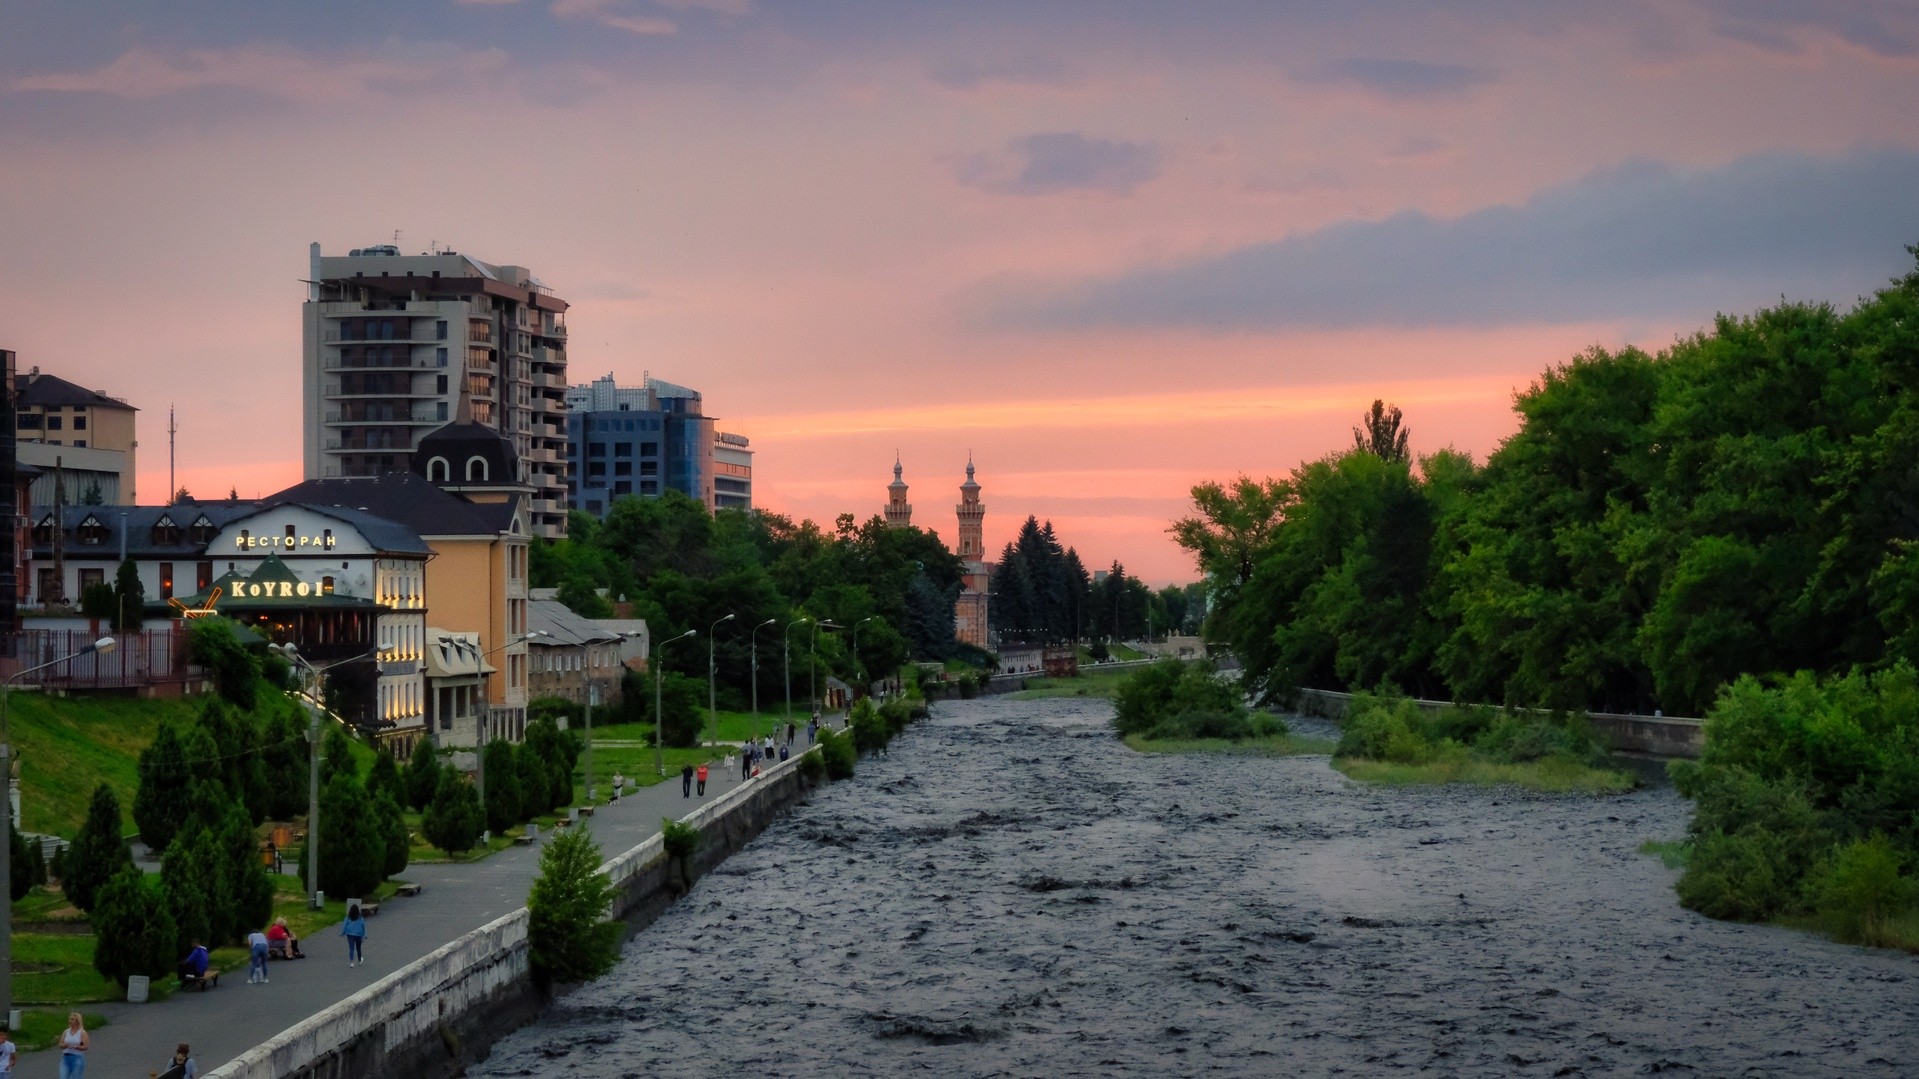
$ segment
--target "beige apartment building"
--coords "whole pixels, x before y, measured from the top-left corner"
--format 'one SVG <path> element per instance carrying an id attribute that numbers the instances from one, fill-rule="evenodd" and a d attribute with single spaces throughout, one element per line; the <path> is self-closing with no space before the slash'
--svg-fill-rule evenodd
<path id="1" fill-rule="evenodd" d="M 532 490 L 526 513 L 534 533 L 551 538 L 564 537 L 567 511 L 566 304 L 524 267 L 492 264 L 450 250 L 403 256 L 394 244 L 355 249 L 343 256 L 323 256 L 317 242 L 310 247 L 308 297 L 304 307 L 304 473 L 308 479 L 359 477 L 406 471 L 424 436 L 453 422 L 473 422 L 505 436 L 515 449 L 517 477 L 468 474 L 468 462 L 455 463 L 455 479 L 523 482 Z"/>
<path id="2" fill-rule="evenodd" d="M 94 504 L 135 504 L 137 409 L 124 401 L 47 374 L 36 366 L 15 375 L 17 441 L 22 445 L 19 460 L 41 470 L 30 495 L 34 503 L 55 502 L 55 472 L 61 474 L 61 500 L 69 505 L 81 504 L 92 494 L 99 496 Z"/>

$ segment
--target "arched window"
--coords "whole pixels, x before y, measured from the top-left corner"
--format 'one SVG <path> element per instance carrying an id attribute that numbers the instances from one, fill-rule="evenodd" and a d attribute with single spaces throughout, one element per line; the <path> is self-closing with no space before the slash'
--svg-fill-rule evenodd
<path id="1" fill-rule="evenodd" d="M 483 457 L 476 455 L 469 458 L 466 467 L 466 480 L 470 482 L 477 481 L 484 482 L 489 480 L 488 465 Z"/>
<path id="2" fill-rule="evenodd" d="M 431 482 L 450 482 L 450 463 L 445 457 L 436 456 L 428 460 L 427 479 Z"/>

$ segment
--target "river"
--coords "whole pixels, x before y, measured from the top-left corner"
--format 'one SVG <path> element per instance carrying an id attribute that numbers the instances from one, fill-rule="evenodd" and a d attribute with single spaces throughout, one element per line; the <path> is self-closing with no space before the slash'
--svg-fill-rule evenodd
<path id="1" fill-rule="evenodd" d="M 1911 1076 L 1919 1073 L 1919 960 L 1773 928 L 1712 922 L 1677 907 L 1668 870 L 1637 847 L 1682 834 L 1688 808 L 1668 787 L 1598 798 L 1462 788 L 1378 790 L 1347 782 L 1322 759 L 1138 756 L 1112 739 L 1104 701 L 944 702 L 851 781 L 826 787 L 723 865 L 630 944 L 614 973 L 556 1002 L 539 1023 L 505 1038 L 472 1076 L 967 1076 L 1370 1075 L 1416 1071 L 1465 1075 Z"/>

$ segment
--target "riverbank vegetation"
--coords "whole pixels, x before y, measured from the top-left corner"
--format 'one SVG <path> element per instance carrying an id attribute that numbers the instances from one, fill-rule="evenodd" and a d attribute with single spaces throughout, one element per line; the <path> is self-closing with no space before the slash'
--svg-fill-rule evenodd
<path id="1" fill-rule="evenodd" d="M 1333 766 L 1353 779 L 1387 785 L 1462 783 L 1481 785 L 1512 785 L 1549 792 L 1615 793 L 1635 788 L 1639 783 L 1632 773 L 1609 767 L 1607 748 L 1578 717 L 1537 713 L 1517 713 L 1486 707 L 1453 706 L 1429 712 L 1411 699 L 1397 694 L 1355 694 L 1333 757 Z"/>
<path id="2" fill-rule="evenodd" d="M 1728 688 L 1707 718 L 1705 751 L 1697 762 L 1675 762 L 1671 769 L 1677 788 L 1697 803 L 1678 892 L 1683 905 L 1713 917 L 1755 921 L 1774 920 L 1824 930 L 1844 941 L 1919 950 L 1919 740 L 1919 676 L 1904 663 L 1874 675 L 1856 673 L 1823 681 L 1804 673 L 1769 686 L 1748 676 Z"/>
<path id="3" fill-rule="evenodd" d="M 1315 752 L 1306 742 L 1288 740 L 1288 728 L 1277 716 L 1249 709 L 1236 682 L 1221 678 L 1211 662 L 1168 659 L 1133 671 L 1117 683 L 1113 727 L 1133 749 L 1156 752 L 1221 752 L 1228 744 L 1270 754 L 1290 749 L 1296 752 Z"/>
<path id="4" fill-rule="evenodd" d="M 1919 500 L 1919 271 L 1850 307 L 1788 302 L 1745 316 L 1727 315 L 1659 353 L 1595 348 L 1548 370 L 1514 400 L 1520 427 L 1481 465 L 1450 448 L 1416 457 L 1399 411 L 1377 401 L 1346 450 L 1301 465 L 1287 477 L 1203 484 L 1192 491 L 1197 512 L 1171 529 L 1213 582 L 1209 635 L 1232 645 L 1255 699 L 1282 702 L 1300 687 L 1355 690 L 1391 682 L 1421 697 L 1553 710 L 1708 715 L 1705 758 L 1675 775 L 1697 805 L 1681 900 L 1717 918 L 1822 918 L 1847 939 L 1892 943 L 1911 910 L 1919 797 L 1919 746 L 1892 715 L 1910 677 L 1898 667 L 1919 652 L 1919 544 L 1908 507 Z M 1397 753 L 1448 759 L 1443 739 L 1410 740 L 1406 722 Z M 1342 760 L 1392 761 L 1393 731 L 1375 754 L 1342 753 Z"/>

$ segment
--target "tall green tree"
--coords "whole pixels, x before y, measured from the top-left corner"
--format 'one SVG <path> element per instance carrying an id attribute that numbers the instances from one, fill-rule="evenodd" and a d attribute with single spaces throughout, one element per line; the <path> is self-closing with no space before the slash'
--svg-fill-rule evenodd
<path id="1" fill-rule="evenodd" d="M 98 972 L 125 988 L 132 975 L 143 975 L 153 979 L 163 978 L 173 969 L 177 931 L 158 883 L 129 863 L 119 867 L 99 888 L 98 902 L 89 916 L 95 938 L 93 965 Z"/>
<path id="2" fill-rule="evenodd" d="M 484 805 L 487 829 L 499 834 L 527 818 L 522 814 L 523 799 L 518 764 L 513 746 L 501 739 L 487 743 L 483 751 L 483 770 L 485 778 Z"/>
<path id="3" fill-rule="evenodd" d="M 191 775 L 181 740 L 170 722 L 162 720 L 151 743 L 140 754 L 138 760 L 139 781 L 132 810 L 134 821 L 140 832 L 142 840 L 151 850 L 164 851 L 173 839 L 188 811 L 187 793 Z"/>
<path id="4" fill-rule="evenodd" d="M 130 558 L 122 561 L 118 569 L 114 588 L 116 608 L 114 623 L 116 631 L 123 633 L 137 631 L 142 625 L 144 613 L 145 595 L 137 564 Z"/>
<path id="5" fill-rule="evenodd" d="M 81 911 L 91 912 L 102 888 L 121 868 L 133 866 L 132 856 L 123 836 L 120 803 L 109 785 L 101 783 L 95 789 L 83 827 L 64 857 L 65 878 L 62 883 L 65 896 Z"/>
<path id="6" fill-rule="evenodd" d="M 1409 430 L 1402 427 L 1403 416 L 1398 406 L 1386 406 L 1382 400 L 1376 399 L 1360 425 L 1353 428 L 1354 448 L 1389 462 L 1410 463 Z"/>
<path id="7" fill-rule="evenodd" d="M 429 842 L 450 854 L 457 855 L 473 848 L 478 842 L 484 829 L 485 819 L 475 787 L 454 769 L 447 766 L 439 775 L 434 796 L 423 814 L 422 833 Z"/>
<path id="8" fill-rule="evenodd" d="M 552 982 L 577 982 L 589 980 L 610 971 L 618 958 L 621 925 L 606 918 L 612 899 L 612 885 L 599 870 L 602 854 L 587 829 L 582 828 L 558 834 L 542 848 L 539 873 L 528 896 L 528 942 L 530 963 L 543 978 Z"/>
<path id="9" fill-rule="evenodd" d="M 319 830 L 319 887 L 329 895 L 346 898 L 368 895 L 384 879 L 387 849 L 385 838 L 362 784 L 342 769 L 326 783 L 321 792 L 321 826 Z"/>
<path id="10" fill-rule="evenodd" d="M 417 811 L 424 811 L 431 802 L 438 785 L 442 768 L 438 754 L 430 739 L 420 738 L 416 744 L 405 771 L 404 778 L 407 804 Z"/>

